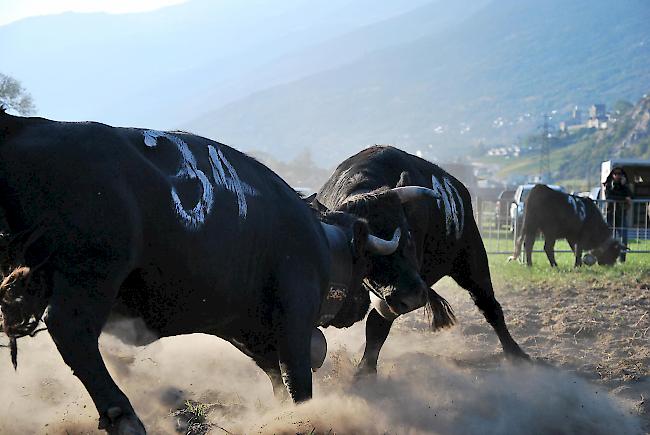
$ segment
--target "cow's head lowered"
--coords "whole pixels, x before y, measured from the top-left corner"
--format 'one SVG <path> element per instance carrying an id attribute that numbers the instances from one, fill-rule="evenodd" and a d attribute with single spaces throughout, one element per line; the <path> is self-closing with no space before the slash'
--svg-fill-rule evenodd
<path id="1" fill-rule="evenodd" d="M 596 248 L 590 252 L 597 258 L 598 264 L 603 265 L 611 265 L 615 264 L 620 254 L 628 248 L 619 241 L 615 239 L 610 236 L 602 243 Z"/>
<path id="2" fill-rule="evenodd" d="M 416 250 L 416 245 L 403 208 L 403 203 L 435 195 L 431 189 L 414 186 L 402 186 L 402 180 L 397 187 L 380 189 L 366 193 L 357 194 L 347 199 L 337 210 L 345 215 L 353 215 L 364 219 L 368 222 L 369 232 L 376 237 L 367 239 L 369 242 L 366 247 L 367 257 L 367 268 L 363 285 L 369 290 L 373 305 L 384 317 L 392 318 L 423 306 L 427 302 L 428 287 L 419 274 L 419 263 Z"/>

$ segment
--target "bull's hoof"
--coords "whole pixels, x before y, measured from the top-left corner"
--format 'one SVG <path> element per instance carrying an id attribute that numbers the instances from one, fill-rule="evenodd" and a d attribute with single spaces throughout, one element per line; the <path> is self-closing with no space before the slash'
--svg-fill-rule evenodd
<path id="1" fill-rule="evenodd" d="M 377 377 L 377 367 L 362 366 L 358 366 L 356 371 L 354 375 L 354 381 L 357 382 L 371 380 L 375 380 Z"/>
<path id="2" fill-rule="evenodd" d="M 505 355 L 508 360 L 514 362 L 530 361 L 530 356 L 523 351 L 522 349 L 517 346 L 518 347 L 506 350 L 505 351 Z"/>
<path id="3" fill-rule="evenodd" d="M 107 418 L 109 422 L 108 424 L 103 426 L 100 421 L 100 429 L 105 429 L 109 435 L 146 435 L 146 431 L 143 424 L 136 415 L 132 413 L 128 414 L 124 414 L 121 408 L 117 407 L 112 407 L 107 410 Z"/>

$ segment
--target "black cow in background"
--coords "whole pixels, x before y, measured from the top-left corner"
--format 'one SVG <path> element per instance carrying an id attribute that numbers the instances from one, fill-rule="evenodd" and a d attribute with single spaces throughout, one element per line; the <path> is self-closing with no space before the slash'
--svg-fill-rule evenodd
<path id="1" fill-rule="evenodd" d="M 34 333 L 42 317 L 63 359 L 87 389 L 99 413 L 100 427 L 113 434 L 145 434 L 145 430 L 128 399 L 111 378 L 98 347 L 98 337 L 110 317 L 139 318 L 157 338 L 198 332 L 223 337 L 254 360 L 268 375 L 277 396 L 289 394 L 295 402 L 312 397 L 311 350 L 316 325 L 337 324 L 348 311 L 347 304 L 369 307 L 370 299 L 361 281 L 373 256 L 389 255 L 398 248 L 400 232 L 395 225 L 387 241 L 371 236 L 366 222 L 344 213 L 315 214 L 285 182 L 259 162 L 223 144 L 186 133 L 112 127 L 96 123 L 73 123 L 10 116 L 0 109 L 0 270 L 3 278 L 0 293 L 3 331 L 10 337 L 13 359 L 16 364 L 16 339 Z M 412 309 L 409 289 L 401 289 L 387 305 L 397 313 Z"/>
<path id="2" fill-rule="evenodd" d="M 534 186 L 526 200 L 522 227 L 520 235 L 516 243 L 514 255 L 509 260 L 520 256 L 523 242 L 526 258 L 526 264 L 532 267 L 532 252 L 535 239 L 538 233 L 542 233 L 545 241 L 544 250 L 552 267 L 557 266 L 554 253 L 554 246 L 557 239 L 565 238 L 568 242 L 575 255 L 575 266 L 581 266 L 583 251 L 591 251 L 600 265 L 611 265 L 615 263 L 619 255 L 626 247 L 612 237 L 612 233 L 595 203 L 590 199 L 559 192 L 552 189 L 545 185 L 539 184 Z"/>
<path id="3" fill-rule="evenodd" d="M 505 322 L 501 306 L 494 296 L 486 252 L 473 215 L 470 195 L 463 184 L 439 167 L 425 160 L 390 146 L 375 146 L 360 152 L 341 163 L 317 194 L 317 200 L 329 209 L 347 212 L 367 219 L 370 229 L 379 236 L 386 236 L 398 225 L 404 235 L 396 252 L 388 256 L 372 259 L 365 284 L 370 291 L 373 307 L 367 318 L 365 351 L 359 366 L 359 373 L 375 373 L 380 350 L 388 335 L 393 321 L 399 314 L 390 309 L 396 284 L 422 286 L 426 291 L 433 314 L 433 329 L 449 326 L 454 322 L 453 313 L 445 300 L 430 287 L 444 276 L 450 276 L 462 287 L 469 291 L 474 301 L 496 333 L 507 356 L 527 357 L 510 335 Z M 401 273 L 402 279 L 408 277 L 412 282 L 403 284 L 394 273 L 410 269 L 411 274 Z"/>

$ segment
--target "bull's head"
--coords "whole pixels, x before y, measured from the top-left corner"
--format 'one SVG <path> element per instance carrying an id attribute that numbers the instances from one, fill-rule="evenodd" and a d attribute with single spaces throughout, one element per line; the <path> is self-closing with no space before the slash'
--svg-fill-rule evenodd
<path id="1" fill-rule="evenodd" d="M 426 302 L 428 287 L 419 274 L 419 261 L 416 246 L 416 229 L 409 227 L 403 205 L 416 200 L 436 196 L 431 189 L 415 186 L 407 186 L 408 182 L 407 176 L 404 172 L 396 188 L 389 189 L 385 188 L 349 197 L 337 210 L 363 218 L 367 221 L 370 234 L 363 252 L 366 258 L 367 269 L 365 274 L 364 285 L 371 293 L 373 304 L 384 317 L 394 317 L 423 306 Z"/>
<path id="2" fill-rule="evenodd" d="M 619 241 L 615 239 L 610 236 L 608 239 L 599 246 L 592 250 L 593 255 L 597 258 L 599 265 L 611 265 L 615 264 L 622 251 L 624 251 L 628 248 Z"/>

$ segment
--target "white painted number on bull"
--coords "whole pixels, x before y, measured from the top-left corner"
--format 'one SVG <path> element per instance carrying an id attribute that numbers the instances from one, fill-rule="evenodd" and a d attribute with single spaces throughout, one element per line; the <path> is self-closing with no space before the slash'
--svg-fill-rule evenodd
<path id="1" fill-rule="evenodd" d="M 219 185 L 236 194 L 238 202 L 239 212 L 240 217 L 246 218 L 247 212 L 247 206 L 246 195 L 254 196 L 258 195 L 256 189 L 245 183 L 241 182 L 235 169 L 225 157 L 221 151 L 212 145 L 208 145 L 209 156 L 212 168 L 213 176 L 217 185 Z M 225 166 L 229 176 L 226 175 L 223 166 Z"/>
<path id="2" fill-rule="evenodd" d="M 586 216 L 585 204 L 578 198 L 576 198 L 572 195 L 568 195 L 568 201 L 570 205 L 571 205 L 573 209 L 575 214 L 578 215 L 579 219 L 583 222 L 585 220 Z"/>
<path id="3" fill-rule="evenodd" d="M 432 174 L 432 187 L 438 196 L 436 200 L 439 208 L 442 212 L 444 216 L 446 225 L 446 232 L 447 236 L 451 235 L 453 229 L 456 239 L 459 239 L 462 235 L 464 227 L 464 207 L 461 196 L 455 187 L 451 183 L 448 178 L 444 177 L 442 183 Z"/>
<path id="4" fill-rule="evenodd" d="M 164 137 L 174 143 L 181 154 L 182 160 L 178 171 L 173 177 L 183 179 L 199 179 L 202 189 L 202 197 L 192 209 L 186 210 L 183 206 L 175 187 L 172 185 L 171 195 L 176 211 L 188 229 L 196 230 L 203 224 L 213 205 L 213 189 L 204 172 L 197 168 L 197 162 L 186 143 L 176 136 L 163 132 L 151 130 L 143 131 L 145 145 L 149 147 L 156 147 L 158 137 Z"/>
<path id="5" fill-rule="evenodd" d="M 212 208 L 214 200 L 214 188 L 205 173 L 198 168 L 196 159 L 185 142 L 177 136 L 164 132 L 152 130 L 143 131 L 145 145 L 152 148 L 157 146 L 157 139 L 162 136 L 175 144 L 181 155 L 182 160 L 178 171 L 173 177 L 181 179 L 197 179 L 201 182 L 202 192 L 201 198 L 193 208 L 188 210 L 182 204 L 175 187 L 172 185 L 171 196 L 176 212 L 185 226 L 191 230 L 198 230 L 204 223 Z M 257 191 L 246 183 L 242 183 L 238 176 L 236 171 L 220 150 L 212 145 L 208 145 L 208 151 L 213 175 L 216 185 L 234 193 L 237 197 L 239 216 L 245 219 L 247 214 L 247 208 L 246 195 L 257 195 Z M 225 165 L 228 174 L 223 170 Z"/>

